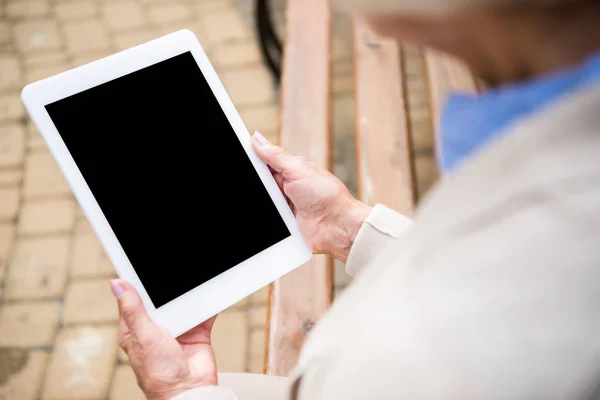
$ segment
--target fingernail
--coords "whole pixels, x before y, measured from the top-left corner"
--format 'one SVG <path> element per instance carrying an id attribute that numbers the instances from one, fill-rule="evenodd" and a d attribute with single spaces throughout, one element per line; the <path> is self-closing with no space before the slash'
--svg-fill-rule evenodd
<path id="1" fill-rule="evenodd" d="M 113 294 L 117 299 L 121 297 L 125 291 L 124 288 L 117 279 L 115 279 L 110 281 L 110 287 Z"/>
<path id="2" fill-rule="evenodd" d="M 269 143 L 268 141 L 260 132 L 256 131 L 254 134 L 254 136 L 256 140 L 260 145 L 264 145 Z"/>

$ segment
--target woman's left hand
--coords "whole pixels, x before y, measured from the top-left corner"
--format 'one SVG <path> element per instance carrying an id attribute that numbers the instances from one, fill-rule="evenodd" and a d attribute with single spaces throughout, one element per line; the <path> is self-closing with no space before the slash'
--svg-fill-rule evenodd
<path id="1" fill-rule="evenodd" d="M 120 346 L 127 353 L 132 368 L 137 378 L 138 383 L 149 400 L 166 400 L 193 388 L 217 384 L 217 368 L 210 335 L 216 316 L 203 323 L 176 339 L 163 328 L 157 325 L 150 319 L 136 290 L 127 282 L 113 279 L 110 283 L 111 290 L 117 299 L 120 316 Z"/>

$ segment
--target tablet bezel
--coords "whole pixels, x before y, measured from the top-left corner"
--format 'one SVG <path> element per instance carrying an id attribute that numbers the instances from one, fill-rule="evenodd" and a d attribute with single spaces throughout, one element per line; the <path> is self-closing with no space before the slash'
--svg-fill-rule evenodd
<path id="1" fill-rule="evenodd" d="M 28 85 L 23 89 L 21 97 L 32 119 L 35 123 L 62 171 L 80 205 L 90 222 L 120 278 L 130 282 L 138 291 L 150 316 L 174 335 L 178 336 L 308 261 L 312 255 L 310 249 L 302 237 L 292 212 L 266 165 L 260 161 L 252 149 L 250 135 L 195 35 L 190 30 L 182 30 L 113 55 Z M 190 51 L 224 112 L 291 234 L 288 238 L 254 256 L 160 307 L 155 308 L 125 253 L 45 108 L 49 104 L 173 57 Z M 197 259 L 197 263 L 201 267 L 202 259 Z M 165 273 L 169 273 L 169 266 L 165 266 Z M 207 254 L 199 251 L 200 257 Z M 235 238 L 235 230 L 230 233 Z M 206 262 L 210 262 L 210 257 L 206 257 Z"/>

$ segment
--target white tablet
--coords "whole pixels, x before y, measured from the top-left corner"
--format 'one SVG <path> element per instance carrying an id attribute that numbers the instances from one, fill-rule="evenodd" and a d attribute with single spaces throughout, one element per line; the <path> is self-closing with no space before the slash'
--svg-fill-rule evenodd
<path id="1" fill-rule="evenodd" d="M 23 102 L 48 145 L 119 275 L 138 290 L 151 317 L 176 337 L 304 263 L 310 258 L 311 252 L 300 233 L 292 213 L 266 166 L 254 154 L 248 132 L 194 34 L 185 29 L 111 56 L 29 85 L 22 92 Z"/>

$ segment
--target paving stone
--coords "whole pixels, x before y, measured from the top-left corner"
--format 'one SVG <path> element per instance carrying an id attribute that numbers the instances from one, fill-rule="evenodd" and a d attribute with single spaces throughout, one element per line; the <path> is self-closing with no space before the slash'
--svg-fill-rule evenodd
<path id="1" fill-rule="evenodd" d="M 25 75 L 27 84 L 35 82 L 63 72 L 69 69 L 68 64 L 65 62 L 60 64 L 47 65 L 28 68 Z"/>
<path id="2" fill-rule="evenodd" d="M 208 34 L 202 24 L 198 22 L 188 25 L 186 28 L 192 31 L 200 43 L 203 49 L 211 61 L 212 63 L 213 59 L 211 52 L 213 48 L 212 44 L 208 37 Z"/>
<path id="3" fill-rule="evenodd" d="M 0 399 L 13 400 L 37 400 L 42 383 L 49 356 L 48 353 L 41 351 L 29 351 L 22 349 L 0 349 L 0 363 L 2 370 L 2 380 L 0 380 Z"/>
<path id="4" fill-rule="evenodd" d="M 74 228 L 75 219 L 73 203 L 73 199 L 54 199 L 50 200 L 40 200 L 26 201 L 22 207 L 19 222 L 18 230 L 21 235 L 27 235 L 51 233 L 70 232 Z"/>
<path id="5" fill-rule="evenodd" d="M 94 234 L 94 231 L 86 217 L 83 219 L 77 220 L 75 225 L 74 232 L 77 234 L 87 233 L 91 233 Z"/>
<path id="6" fill-rule="evenodd" d="M 47 146 L 36 125 L 32 121 L 28 126 L 27 131 L 28 129 L 27 149 L 31 151 L 48 151 Z"/>
<path id="7" fill-rule="evenodd" d="M 249 26 L 246 24 L 238 10 L 234 8 L 229 8 L 209 13 L 203 13 L 199 15 L 200 20 L 207 32 L 209 40 L 213 43 L 220 43 L 228 41 L 242 41 L 252 38 L 252 33 Z"/>
<path id="8" fill-rule="evenodd" d="M 11 54 L 0 54 L 0 91 L 13 90 L 21 89 L 22 85 L 22 79 L 20 67 L 19 62 L 16 56 Z"/>
<path id="9" fill-rule="evenodd" d="M 70 241 L 69 236 L 52 236 L 54 237 L 20 238 L 17 242 L 8 265 L 6 281 L 6 298 L 15 300 L 22 299 L 55 298 L 61 297 L 64 291 L 67 278 L 68 256 Z"/>
<path id="10" fill-rule="evenodd" d="M 13 121 L 19 119 L 25 115 L 25 110 L 22 102 L 20 98 L 19 94 L 13 93 L 13 94 L 0 95 L 0 122 L 3 122 L 9 120 Z"/>
<path id="11" fill-rule="evenodd" d="M 15 232 L 15 228 L 14 224 L 9 223 L 0 224 L 0 282 L 2 282 L 6 273 L 6 268 L 10 251 L 14 242 Z"/>
<path id="12" fill-rule="evenodd" d="M 124 1 L 112 3 L 107 3 L 102 6 L 102 15 L 105 22 L 109 29 L 113 31 L 117 31 L 127 29 L 133 29 L 142 27 L 145 23 L 145 19 L 141 7 L 136 2 L 125 0 Z"/>
<path id="13" fill-rule="evenodd" d="M 11 44 L 12 38 L 12 36 L 9 24 L 7 21 L 0 20 L 0 46 L 4 45 Z"/>
<path id="14" fill-rule="evenodd" d="M 42 16 L 48 14 L 50 8 L 49 6 L 49 2 L 44 0 L 11 0 L 6 4 L 5 9 L 6 14 L 9 18 L 32 17 L 37 17 Z"/>
<path id="15" fill-rule="evenodd" d="M 95 15 L 97 11 L 97 6 L 95 2 L 90 0 L 77 0 L 75 1 L 71 0 L 58 3 L 55 7 L 55 12 L 59 20 L 66 21 L 81 18 L 87 17 L 91 17 Z"/>
<path id="16" fill-rule="evenodd" d="M 100 51 L 96 51 L 89 53 L 75 55 L 72 59 L 72 66 L 75 67 L 83 65 L 106 57 L 114 53 L 109 49 Z"/>
<path id="17" fill-rule="evenodd" d="M 56 22 L 51 19 L 44 19 L 40 20 L 36 20 L 20 22 L 15 25 L 14 29 L 16 45 L 19 50 L 26 52 L 58 50 L 62 44 Z"/>
<path id="18" fill-rule="evenodd" d="M 82 326 L 73 328 L 62 328 L 59 333 L 46 375 L 42 396 L 43 400 L 60 400 L 102 399 L 107 398 L 110 390 L 110 383 L 115 364 L 117 345 L 117 327 L 100 327 Z"/>
<path id="19" fill-rule="evenodd" d="M 21 166 L 24 160 L 25 140 L 25 135 L 24 128 L 17 123 L 11 123 L 11 124 L 0 126 L 0 168 L 5 167 L 12 167 Z"/>
<path id="20" fill-rule="evenodd" d="M 185 20 L 183 21 L 179 21 L 171 23 L 166 23 L 155 27 L 154 30 L 156 37 L 162 36 L 176 32 L 182 29 L 188 29 L 192 28 L 197 25 L 191 20 Z"/>
<path id="21" fill-rule="evenodd" d="M 249 311 L 249 316 L 250 326 L 253 328 L 260 328 L 264 329 L 266 324 L 267 314 L 267 307 L 264 305 L 253 306 Z"/>
<path id="22" fill-rule="evenodd" d="M 355 105 L 354 96 L 350 95 L 338 95 L 334 97 L 333 104 L 333 130 L 335 135 L 354 135 L 355 129 Z"/>
<path id="23" fill-rule="evenodd" d="M 349 74 L 334 74 L 332 81 L 332 89 L 334 94 L 346 94 L 353 93 L 354 89 L 354 77 L 351 73 Z"/>
<path id="24" fill-rule="evenodd" d="M 438 175 L 437 164 L 433 156 L 417 156 L 415 159 L 415 172 L 417 179 L 417 185 L 419 196 L 422 199 L 431 187 L 438 179 Z"/>
<path id="25" fill-rule="evenodd" d="M 412 145 L 413 149 L 417 152 L 422 151 L 429 151 L 433 152 L 435 145 L 435 138 L 434 127 L 431 121 L 431 119 L 423 121 L 418 121 L 415 116 L 411 116 L 411 135 Z M 423 112 L 429 113 L 428 107 L 427 105 L 427 110 Z"/>
<path id="26" fill-rule="evenodd" d="M 116 369 L 110 394 L 110 400 L 145 400 L 146 398 L 138 384 L 134 373 L 129 365 L 120 365 Z"/>
<path id="27" fill-rule="evenodd" d="M 229 312 L 221 313 L 217 319 L 213 328 L 212 337 L 212 341 L 216 356 L 217 363 L 217 367 L 220 372 L 243 372 L 245 369 L 245 357 L 247 348 L 248 326 L 245 312 L 239 311 Z"/>
<path id="28" fill-rule="evenodd" d="M 258 46 L 254 41 L 246 41 L 242 42 L 227 42 L 215 47 L 214 56 L 214 63 L 223 68 L 228 67 L 235 67 L 260 63 L 262 61 Z"/>
<path id="29" fill-rule="evenodd" d="M 0 347 L 25 347 L 48 346 L 52 345 L 56 331 L 58 327 L 60 315 L 60 305 L 58 301 L 43 301 L 39 302 L 10 303 L 3 306 L 0 310 L 0 341 Z"/>
<path id="30" fill-rule="evenodd" d="M 64 177 L 52 155 L 48 152 L 41 152 L 39 153 L 32 153 L 28 155 L 25 165 L 24 190 L 24 198 L 30 198 L 48 195 L 66 195 L 72 193 Z"/>
<path id="31" fill-rule="evenodd" d="M 256 107 L 247 107 L 239 110 L 240 116 L 251 133 L 255 131 L 264 132 L 268 132 L 277 131 L 279 128 L 279 110 L 277 106 L 273 105 L 260 105 Z"/>
<path id="32" fill-rule="evenodd" d="M 73 244 L 71 260 L 71 276 L 77 278 L 102 277 L 109 278 L 115 276 L 115 272 L 105 255 L 102 247 L 97 237 L 93 232 L 89 233 L 85 233 L 77 232 L 73 238 Z"/>
<path id="33" fill-rule="evenodd" d="M 22 169 L 14 169 L 12 170 L 4 170 L 0 171 L 0 187 L 4 188 L 11 187 L 20 186 L 22 179 Z"/>
<path id="34" fill-rule="evenodd" d="M 96 51 L 109 49 L 110 45 L 109 38 L 102 24 L 97 19 L 88 19 L 67 23 L 63 26 L 67 48 L 72 53 L 79 53 Z"/>
<path id="35" fill-rule="evenodd" d="M 115 35 L 114 39 L 118 50 L 124 50 L 146 42 L 154 39 L 160 35 L 154 34 L 149 28 L 145 28 L 129 32 L 126 32 Z"/>
<path id="36" fill-rule="evenodd" d="M 261 289 L 250 296 L 250 300 L 252 305 L 266 305 L 268 301 L 269 293 L 269 285 L 264 286 L 266 287 L 261 288 Z"/>
<path id="37" fill-rule="evenodd" d="M 26 68 L 38 67 L 43 66 L 49 66 L 59 64 L 64 65 L 67 63 L 67 59 L 66 54 L 61 50 L 44 53 L 33 53 L 24 55 L 24 64 Z"/>
<path id="38" fill-rule="evenodd" d="M 197 1 L 190 3 L 197 15 L 201 15 L 216 11 L 229 10 L 235 7 L 235 6 L 232 0 L 206 0 L 202 1 Z"/>
<path id="39" fill-rule="evenodd" d="M 223 71 L 220 75 L 222 81 L 228 93 L 235 105 L 239 108 L 243 106 L 274 103 L 274 92 L 272 84 L 272 80 L 265 68 L 261 66 L 256 66 L 247 68 Z"/>
<path id="40" fill-rule="evenodd" d="M 334 283 L 336 287 L 345 287 L 352 281 L 352 277 L 349 276 L 346 271 L 345 264 L 338 260 L 334 260 Z"/>
<path id="41" fill-rule="evenodd" d="M 249 368 L 249 372 L 262 374 L 264 371 L 265 346 L 266 334 L 265 330 L 256 330 L 251 333 L 250 340 L 250 353 Z"/>
<path id="42" fill-rule="evenodd" d="M 72 281 L 67 289 L 65 297 L 65 311 L 64 322 L 67 324 L 82 323 L 97 323 L 118 321 L 118 311 L 116 302 L 109 289 L 108 279 L 102 279 Z"/>
<path id="43" fill-rule="evenodd" d="M 8 220 L 12 220 L 16 218 L 18 211 L 20 196 L 20 192 L 19 188 L 0 188 L 0 221 Z"/>
<path id="44" fill-rule="evenodd" d="M 151 22 L 157 25 L 172 23 L 178 21 L 186 20 L 190 18 L 191 10 L 186 5 L 178 3 L 168 3 L 164 4 L 151 5 L 148 9 L 148 15 Z"/>

